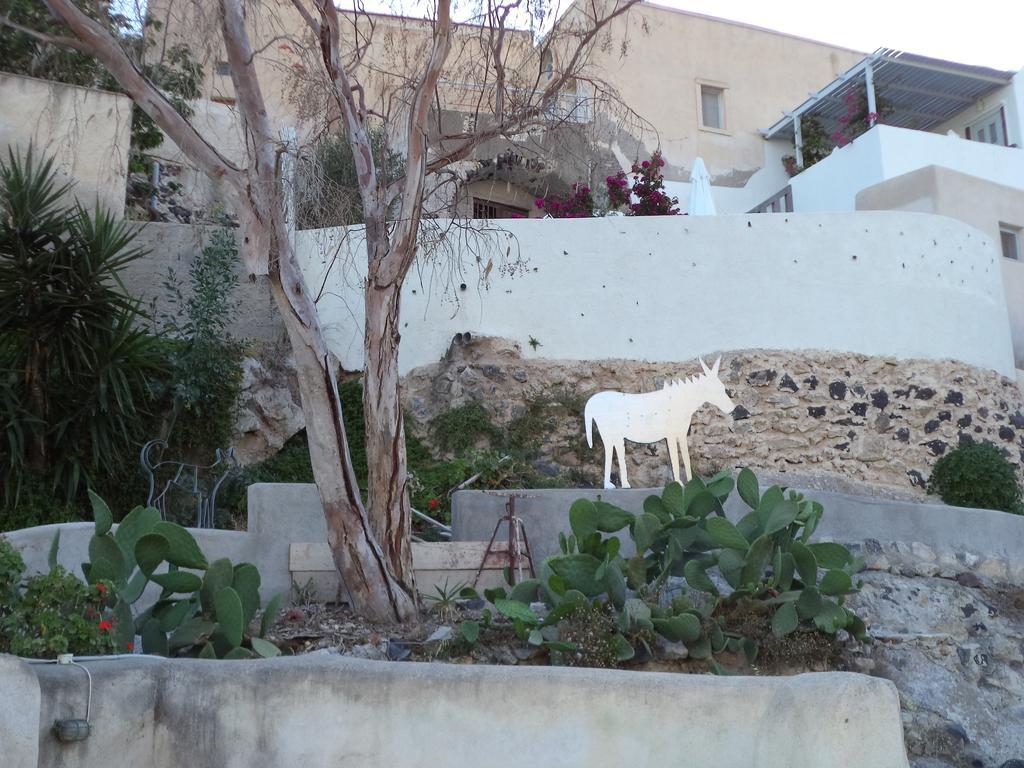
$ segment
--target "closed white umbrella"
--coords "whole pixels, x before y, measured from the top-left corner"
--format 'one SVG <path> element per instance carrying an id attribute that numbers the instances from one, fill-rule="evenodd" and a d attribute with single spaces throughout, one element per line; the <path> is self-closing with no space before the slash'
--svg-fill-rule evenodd
<path id="1" fill-rule="evenodd" d="M 696 157 L 690 180 L 690 195 L 688 211 L 690 215 L 716 215 L 716 209 L 711 189 L 711 178 L 702 159 Z"/>

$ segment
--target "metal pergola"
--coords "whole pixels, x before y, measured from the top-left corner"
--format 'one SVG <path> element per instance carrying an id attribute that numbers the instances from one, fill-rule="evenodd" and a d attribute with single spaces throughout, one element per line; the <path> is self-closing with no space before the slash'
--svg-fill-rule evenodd
<path id="1" fill-rule="evenodd" d="M 1014 72 L 956 63 L 888 49 L 878 49 L 791 111 L 769 128 L 760 131 L 766 139 L 789 138 L 794 141 L 798 166 L 803 166 L 801 127 L 801 117 L 813 115 L 829 131 L 838 126 L 847 109 L 844 98 L 849 91 L 863 85 L 866 92 L 868 113 L 877 113 L 877 99 L 883 98 L 891 110 L 884 118 L 885 125 L 928 131 L 942 124 L 992 92 L 1010 83 Z M 875 120 L 870 119 L 869 124 L 873 127 Z"/>

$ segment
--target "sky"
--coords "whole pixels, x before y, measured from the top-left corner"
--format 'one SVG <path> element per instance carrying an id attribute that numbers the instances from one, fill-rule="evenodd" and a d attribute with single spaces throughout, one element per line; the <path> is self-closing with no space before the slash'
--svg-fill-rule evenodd
<path id="1" fill-rule="evenodd" d="M 1018 70 L 1024 67 L 1024 2 L 1020 0 L 996 0 L 992 2 L 933 0 L 795 0 L 768 3 L 763 0 L 653 0 L 658 4 L 741 22 L 867 52 L 883 47 L 959 62 L 1007 70 Z"/>

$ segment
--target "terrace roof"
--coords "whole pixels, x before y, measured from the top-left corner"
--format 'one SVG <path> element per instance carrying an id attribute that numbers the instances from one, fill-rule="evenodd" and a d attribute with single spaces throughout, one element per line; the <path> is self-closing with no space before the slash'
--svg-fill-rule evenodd
<path id="1" fill-rule="evenodd" d="M 770 127 L 761 131 L 765 138 L 792 138 L 794 134 L 794 118 L 813 114 L 827 130 L 833 129 L 848 112 L 844 97 L 849 91 L 863 85 L 874 88 L 875 98 L 887 106 L 884 124 L 920 130 L 931 130 L 968 108 L 979 99 L 1010 83 L 1014 72 L 956 63 L 888 49 L 879 49 L 792 110 Z"/>

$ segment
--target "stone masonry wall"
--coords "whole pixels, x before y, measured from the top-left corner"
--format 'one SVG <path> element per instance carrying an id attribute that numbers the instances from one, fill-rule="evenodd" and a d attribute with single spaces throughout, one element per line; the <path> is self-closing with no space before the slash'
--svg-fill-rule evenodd
<path id="1" fill-rule="evenodd" d="M 998 374 L 954 361 L 907 360 L 812 350 L 788 351 L 744 350 L 724 352 L 720 375 L 738 409 L 729 416 L 706 404 L 694 417 L 689 443 L 695 470 L 705 475 L 723 468 L 740 466 L 813 478 L 833 478 L 845 485 L 866 483 L 921 494 L 935 460 L 963 441 L 986 440 L 1005 448 L 1018 468 L 1024 461 L 1024 399 L 1016 383 Z M 500 425 L 524 413 L 529 400 L 560 391 L 580 407 L 591 394 L 603 390 L 642 392 L 659 388 L 666 379 L 697 373 L 700 369 L 696 360 L 676 364 L 618 360 L 578 361 L 523 359 L 516 344 L 503 339 L 481 338 L 454 344 L 442 362 L 412 370 L 405 380 L 406 403 L 426 438 L 430 433 L 422 428 L 441 412 L 474 400 L 480 402 Z M 540 448 L 542 466 L 552 472 L 581 466 L 599 479 L 604 457 L 596 436 L 592 452 L 584 443 L 582 414 L 565 410 L 554 418 Z M 627 444 L 632 486 L 659 486 L 671 477 L 665 442 L 649 446 Z"/>

